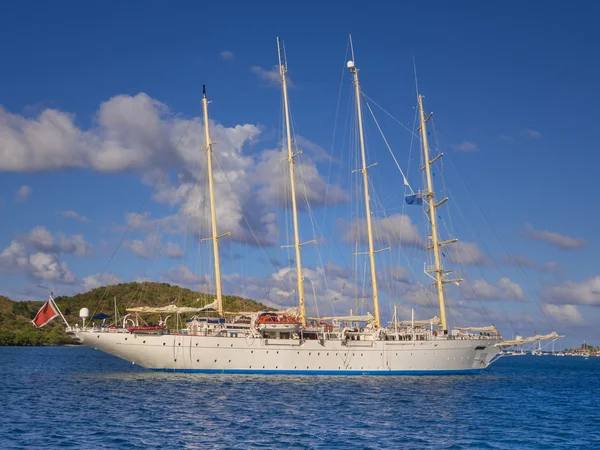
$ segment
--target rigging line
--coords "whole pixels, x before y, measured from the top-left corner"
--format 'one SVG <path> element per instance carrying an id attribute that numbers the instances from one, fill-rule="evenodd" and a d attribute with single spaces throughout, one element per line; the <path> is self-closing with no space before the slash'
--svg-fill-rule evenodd
<path id="1" fill-rule="evenodd" d="M 129 225 L 125 233 L 121 239 L 117 247 L 111 255 L 100 276 L 96 282 L 96 288 L 105 274 L 109 266 L 119 250 L 128 234 L 136 223 L 137 219 L 140 215 L 140 213 L 149 199 L 152 193 L 152 189 L 150 189 L 149 192 L 143 201 L 133 221 Z M 172 148 L 152 184 L 151 187 L 153 189 L 162 174 L 162 173 L 181 143 L 193 119 L 192 117 L 187 123 L 176 145 Z M 103 302 L 110 287 L 111 286 L 107 286 L 102 296 L 98 301 L 94 310 L 93 316 L 98 309 L 101 302 Z"/>
<path id="2" fill-rule="evenodd" d="M 328 196 L 329 190 L 329 182 L 333 163 L 333 159 L 332 155 L 334 150 L 337 131 L 337 126 L 339 117 L 341 98 L 346 70 L 345 63 L 343 68 L 342 68 L 339 87 L 338 92 L 338 97 L 336 106 L 336 110 L 334 118 L 334 122 L 332 140 L 330 150 L 330 155 L 327 180 L 328 182 L 326 187 L 325 196 L 325 203 L 327 203 Z M 346 61 L 348 52 L 349 44 L 348 42 L 344 58 L 344 64 Z"/>
<path id="3" fill-rule="evenodd" d="M 412 155 L 413 148 L 416 135 L 414 134 L 416 133 L 411 133 L 411 140 L 410 144 L 409 151 L 407 166 L 407 177 L 409 176 L 410 170 L 410 162 Z M 415 113 L 413 123 L 413 129 L 416 129 L 416 126 L 418 114 L 418 108 L 415 108 Z M 404 203 L 403 207 L 407 206 Z"/>
<path id="4" fill-rule="evenodd" d="M 476 236 L 472 228 L 469 224 L 464 215 L 457 201 L 453 201 L 468 230 L 471 236 Z M 504 313 L 514 331 L 516 331 L 516 327 L 510 317 L 506 311 L 502 302 L 500 301 L 499 303 L 503 313 Z M 457 246 L 455 252 L 456 256 L 455 259 L 460 266 L 461 263 L 459 255 L 459 250 Z M 482 271 L 480 271 L 482 276 L 488 285 L 492 286 L 488 279 Z M 468 252 L 472 259 L 474 259 L 472 254 L 468 247 L 462 247 Z M 487 253 L 491 253 L 484 242 L 484 247 Z M 454 200 L 454 196 L 449 192 L 449 196 Z M 470 283 L 468 283 L 471 288 L 474 291 Z"/>
<path id="5" fill-rule="evenodd" d="M 446 204 L 446 213 L 450 227 L 446 221 L 442 221 L 448 235 L 452 236 L 456 236 L 454 224 L 452 217 L 451 209 L 456 204 L 458 209 L 458 202 L 454 201 Z M 442 193 L 448 193 L 453 199 L 452 190 L 448 187 L 446 179 L 446 173 L 444 168 L 445 162 L 443 158 L 440 160 L 442 183 Z M 492 322 L 491 316 L 488 313 L 487 309 L 483 305 L 483 303 L 477 295 L 476 299 L 479 307 L 486 319 Z M 437 144 L 438 140 L 434 121 L 432 121 L 432 127 L 436 144 Z M 462 275 L 463 270 L 461 267 L 460 271 Z M 482 271 L 480 270 L 485 279 L 486 278 Z M 439 153 L 437 146 L 436 149 Z"/>
<path id="6" fill-rule="evenodd" d="M 274 265 L 272 260 L 267 253 L 264 248 L 254 231 L 247 217 L 244 213 L 240 204 L 240 213 L 244 221 L 252 235 L 259 248 L 268 261 L 273 270 L 278 271 Z M 218 158 L 213 153 L 213 158 L 216 162 L 229 184 L 233 192 L 234 191 L 233 184 L 230 179 L 227 173 L 223 170 Z M 285 283 L 284 279 L 282 277 L 281 281 L 286 289 L 289 290 L 289 287 Z"/>
<path id="7" fill-rule="evenodd" d="M 370 106 L 369 102 L 365 99 L 365 103 L 385 143 L 385 144 L 389 151 L 395 163 L 403 178 L 403 184 L 409 188 L 412 194 L 415 194 L 407 179 L 396 158 L 385 136 L 384 135 L 382 130 Z"/>
<path id="8" fill-rule="evenodd" d="M 393 120 L 399 124 L 415 137 L 419 138 L 419 137 L 414 131 L 409 128 L 399 120 L 395 118 L 395 117 L 376 102 L 365 93 L 364 93 L 361 88 L 361 93 L 363 97 L 371 102 L 380 109 L 386 114 Z"/>
<path id="9" fill-rule="evenodd" d="M 471 195 L 477 207 L 483 216 L 488 228 L 496 238 L 508 258 L 512 260 L 512 258 L 505 245 L 492 226 L 488 215 L 486 214 L 481 205 L 473 193 L 469 184 L 458 168 L 456 164 L 454 164 L 453 158 L 449 155 L 449 160 L 456 171 L 467 190 Z M 542 313 L 543 316 L 550 327 L 555 328 L 553 323 L 544 312 L 543 309 L 537 300 L 539 296 L 532 291 L 527 285 L 525 289 L 526 289 L 533 299 L 536 305 Z M 516 266 L 517 271 L 518 271 L 522 281 L 527 281 L 524 272 L 520 266 Z M 522 311 L 527 317 L 527 318 L 531 324 L 531 318 L 523 309 Z M 499 271 L 500 269 L 499 265 L 494 261 L 495 265 Z M 433 122 L 433 128 L 435 133 L 435 122 Z"/>
<path id="10" fill-rule="evenodd" d="M 312 230 L 313 238 L 316 239 L 315 222 L 313 213 L 312 208 L 308 199 L 308 191 L 305 178 L 303 174 L 302 164 L 298 164 L 303 187 L 304 198 L 306 203 Z M 323 262 L 321 253 L 319 249 L 319 245 L 316 245 L 316 251 L 320 267 L 325 275 L 325 270 Z M 323 278 L 327 294 L 329 298 L 330 302 L 333 302 L 329 288 L 327 277 L 323 274 Z M 318 314 L 318 306 L 317 309 L 317 317 L 319 317 Z M 310 280 L 312 285 L 313 281 Z M 313 286 L 313 292 L 314 290 L 314 284 Z M 316 296 L 315 301 L 316 303 Z"/>
<path id="11" fill-rule="evenodd" d="M 317 235 L 315 227 L 318 229 L 318 224 L 316 223 L 316 219 L 308 197 L 308 188 L 306 184 L 306 179 L 303 173 L 303 165 L 301 162 L 301 154 L 298 157 L 298 166 L 303 189 L 304 200 L 307 207 L 308 214 L 311 225 L 313 238 L 316 239 Z M 323 277 L 327 294 L 329 298 L 330 303 L 333 304 L 333 299 L 330 292 L 327 278 L 325 275 L 325 268 L 323 262 L 322 255 L 318 245 L 317 244 L 316 251 L 320 266 L 323 272 Z M 295 129 L 295 118 L 292 113 L 292 133 L 294 137 L 296 136 Z M 295 150 L 298 151 L 296 139 L 294 139 Z M 327 183 L 327 188 L 329 187 L 329 183 Z M 314 281 L 310 280 L 311 284 Z M 318 318 L 318 311 L 317 316 Z"/>

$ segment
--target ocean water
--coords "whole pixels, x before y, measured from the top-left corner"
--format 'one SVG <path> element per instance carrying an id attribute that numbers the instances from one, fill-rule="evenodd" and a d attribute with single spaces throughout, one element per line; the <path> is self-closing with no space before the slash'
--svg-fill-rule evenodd
<path id="1" fill-rule="evenodd" d="M 0 348 L 0 449 L 68 448 L 97 449 L 101 448 L 296 449 L 504 449 L 600 448 L 600 358 L 519 356 L 503 358 L 482 375 L 428 377 L 347 377 L 202 375 L 154 373 L 89 348 Z"/>

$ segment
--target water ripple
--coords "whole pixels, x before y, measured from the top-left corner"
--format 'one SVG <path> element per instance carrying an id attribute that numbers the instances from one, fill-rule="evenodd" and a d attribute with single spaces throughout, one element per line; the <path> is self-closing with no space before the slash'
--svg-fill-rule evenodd
<path id="1" fill-rule="evenodd" d="M 82 348 L 0 348 L 1 396 L 4 406 L 0 419 L 0 440 L 3 448 L 122 448 L 249 449 L 258 448 L 313 449 L 439 449 L 508 449 L 589 448 L 600 447 L 600 387 L 597 382 L 600 359 L 524 357 L 502 359 L 487 373 L 477 376 L 449 377 L 313 377 L 228 375 L 224 376 L 153 373 L 93 350 Z"/>

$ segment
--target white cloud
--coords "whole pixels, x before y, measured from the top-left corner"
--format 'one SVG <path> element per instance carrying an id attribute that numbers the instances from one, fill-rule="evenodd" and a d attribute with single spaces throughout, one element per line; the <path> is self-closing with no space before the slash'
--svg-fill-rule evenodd
<path id="1" fill-rule="evenodd" d="M 530 224 L 526 224 L 525 230 L 523 233 L 527 238 L 548 243 L 556 247 L 566 250 L 574 250 L 586 247 L 588 244 L 584 239 L 571 237 L 566 235 L 562 235 L 558 233 L 545 230 L 535 230 Z"/>
<path id="2" fill-rule="evenodd" d="M 575 305 L 567 305 L 544 304 L 542 307 L 543 312 L 550 317 L 560 323 L 575 325 L 584 325 L 585 322 L 581 314 Z"/>
<path id="3" fill-rule="evenodd" d="M 76 212 L 71 210 L 66 210 L 68 211 L 61 211 L 57 212 L 57 214 L 63 217 L 68 218 L 84 223 L 91 223 L 90 219 Z"/>
<path id="4" fill-rule="evenodd" d="M 51 254 L 39 252 L 29 256 L 29 261 L 33 269 L 33 273 L 34 277 L 45 280 L 66 283 L 73 283 L 76 279 L 75 275 L 70 272 L 65 262 L 60 262 L 56 260 L 56 256 Z"/>
<path id="5" fill-rule="evenodd" d="M 280 150 L 265 150 L 256 165 L 252 182 L 256 186 L 258 198 L 264 205 L 273 204 L 284 204 L 290 195 L 288 187 L 290 180 L 288 161 L 282 162 L 283 154 Z M 330 205 L 344 203 L 349 200 L 349 195 L 339 187 L 334 185 L 328 185 L 318 172 L 317 167 L 310 158 L 300 156 L 296 160 L 295 176 L 298 207 L 304 208 L 307 200 L 312 207 L 319 206 L 326 204 Z"/>
<path id="6" fill-rule="evenodd" d="M 180 258 L 184 256 L 184 252 L 183 251 L 177 243 L 169 242 L 168 241 L 166 245 L 163 250 L 163 251 L 165 255 L 171 258 Z"/>
<path id="7" fill-rule="evenodd" d="M 580 282 L 567 281 L 559 285 L 547 287 L 542 289 L 541 296 L 542 300 L 547 303 L 558 304 L 574 304 L 600 306 L 600 276 L 596 276 Z"/>
<path id="8" fill-rule="evenodd" d="M 233 60 L 235 56 L 233 52 L 228 50 L 225 50 L 219 53 L 220 58 L 225 61 L 229 61 Z"/>
<path id="9" fill-rule="evenodd" d="M 16 194 L 16 199 L 19 201 L 26 201 L 30 195 L 32 191 L 31 187 L 27 185 L 22 185 L 19 189 Z M 0 114 L 2 113 L 2 109 L 0 107 Z M 2 135 L 0 132 L 0 139 Z"/>
<path id="10" fill-rule="evenodd" d="M 524 132 L 527 136 L 536 139 L 541 138 L 542 136 L 540 132 L 536 130 L 532 129 L 525 129 Z"/>
<path id="11" fill-rule="evenodd" d="M 497 300 L 520 301 L 525 301 L 525 296 L 522 288 L 507 277 L 502 277 L 494 286 L 485 280 L 475 280 L 471 282 L 466 282 L 462 284 L 460 288 L 464 298 L 468 300 Z"/>
<path id="12" fill-rule="evenodd" d="M 73 235 L 69 238 L 60 232 L 57 241 L 44 226 L 37 226 L 27 235 L 22 238 L 25 243 L 32 249 L 39 251 L 50 253 L 59 253 L 74 254 L 81 257 L 87 257 L 93 255 L 93 248 L 84 238 L 82 234 Z"/>
<path id="13" fill-rule="evenodd" d="M 395 214 L 384 218 L 377 218 L 371 219 L 374 239 L 380 241 L 382 245 L 398 246 L 397 245 L 421 247 L 425 246 L 417 228 L 412 222 L 409 216 L 401 214 Z M 338 225 L 341 229 L 343 241 L 352 243 L 359 239 L 362 243 L 367 243 L 366 219 L 360 219 L 349 223 L 343 220 L 339 221 Z"/>
<path id="14" fill-rule="evenodd" d="M 92 246 L 86 242 L 82 235 L 75 235 L 68 237 L 60 233 L 56 240 L 44 226 L 37 226 L 29 234 L 17 237 L 0 254 L 0 269 L 7 272 L 21 274 L 33 279 L 50 281 L 60 283 L 72 284 L 76 281 L 76 277 L 68 268 L 66 263 L 59 260 L 61 254 L 73 254 L 80 257 L 86 257 L 92 255 Z"/>
<path id="15" fill-rule="evenodd" d="M 124 243 L 125 248 L 129 249 L 133 253 L 141 258 L 146 259 L 156 258 L 160 253 L 161 248 L 161 244 L 160 240 L 155 237 L 149 234 L 144 240 L 130 240 Z"/>
<path id="16" fill-rule="evenodd" d="M 444 254 L 448 253 L 449 260 L 453 263 L 461 265 L 482 265 L 486 263 L 488 259 L 485 253 L 480 249 L 476 243 L 459 241 L 455 243 L 450 244 L 446 247 L 442 247 L 442 251 Z"/>
<path id="17" fill-rule="evenodd" d="M 92 256 L 93 252 L 92 246 L 84 239 L 83 235 L 79 234 L 68 237 L 61 235 L 60 240 L 60 251 L 63 253 L 73 254 L 80 257 L 87 257 Z"/>
<path id="18" fill-rule="evenodd" d="M 205 194 L 206 170 L 206 153 L 201 150 L 204 143 L 203 121 L 197 117 L 187 120 L 174 114 L 163 104 L 142 93 L 134 96 L 118 95 L 101 104 L 93 126 L 85 131 L 74 125 L 74 116 L 57 110 L 47 109 L 34 118 L 27 118 L 10 113 L 0 107 L 0 170 L 16 172 L 57 170 L 71 168 L 83 168 L 101 172 L 138 172 L 143 182 L 154 190 L 154 201 L 178 207 L 176 213 L 160 219 L 161 224 L 168 223 L 180 231 L 191 218 L 198 224 L 207 217 L 208 202 L 199 193 Z M 255 145 L 261 132 L 259 127 L 249 124 L 226 127 L 211 120 L 211 138 L 218 143 L 214 146 L 215 174 L 215 195 L 217 199 L 217 215 L 220 232 L 231 231 L 231 240 L 253 244 L 273 244 L 276 228 L 274 211 L 282 205 L 277 201 L 281 196 L 281 172 L 272 180 L 266 177 L 270 172 L 265 163 L 276 157 L 272 150 L 250 153 L 246 147 Z M 304 154 L 302 158 L 302 170 L 308 198 L 319 204 L 345 201 L 345 194 L 339 187 L 330 185 L 320 176 L 310 155 Z M 145 216 L 145 226 L 159 225 L 157 220 Z"/>
<path id="19" fill-rule="evenodd" d="M 86 292 L 92 290 L 101 286 L 105 286 L 118 284 L 125 282 L 122 278 L 113 273 L 96 273 L 83 278 L 81 285 L 82 290 Z"/>
<path id="20" fill-rule="evenodd" d="M 264 69 L 259 66 L 253 66 L 249 69 L 258 76 L 258 77 L 269 85 L 278 87 L 281 86 L 281 80 L 280 69 L 278 65 L 275 65 L 269 70 Z M 290 77 L 286 74 L 286 79 L 288 88 L 296 87 L 295 86 Z"/>
<path id="21" fill-rule="evenodd" d="M 527 268 L 535 270 L 539 272 L 545 272 L 552 273 L 557 275 L 563 271 L 562 266 L 558 262 L 554 261 L 550 261 L 546 263 L 542 264 L 537 264 L 528 258 L 522 255 L 516 255 L 503 259 L 507 264 L 519 267 Z"/>
<path id="22" fill-rule="evenodd" d="M 469 141 L 463 141 L 463 142 L 453 147 L 458 151 L 463 152 L 470 152 L 477 151 L 478 149 L 477 145 L 473 142 Z"/>

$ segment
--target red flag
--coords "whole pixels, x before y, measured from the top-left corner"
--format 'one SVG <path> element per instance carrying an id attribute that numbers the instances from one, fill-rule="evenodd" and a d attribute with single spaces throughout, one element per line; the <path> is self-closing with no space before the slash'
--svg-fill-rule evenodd
<path id="1" fill-rule="evenodd" d="M 49 322 L 58 315 L 51 303 L 49 299 L 41 308 L 36 315 L 32 322 L 38 329 L 43 326 Z"/>

